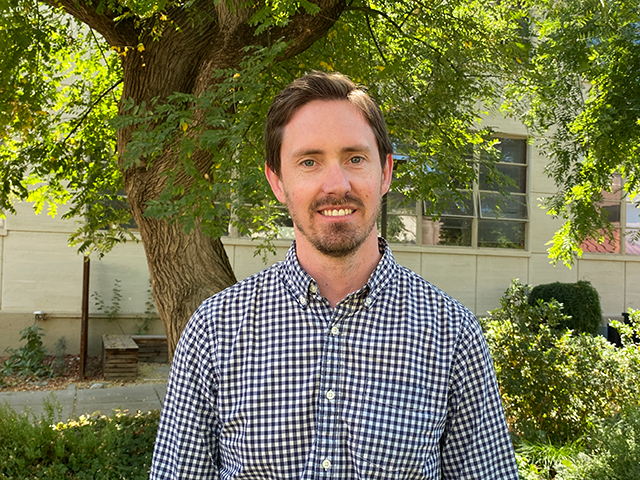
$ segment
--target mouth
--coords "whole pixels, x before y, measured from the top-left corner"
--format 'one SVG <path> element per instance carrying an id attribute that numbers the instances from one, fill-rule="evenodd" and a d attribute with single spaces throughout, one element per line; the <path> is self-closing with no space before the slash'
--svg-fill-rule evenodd
<path id="1" fill-rule="evenodd" d="M 342 209 L 330 209 L 320 210 L 319 213 L 324 216 L 336 217 L 340 217 L 349 215 L 355 212 L 355 210 L 353 209 L 346 209 L 340 208 Z"/>

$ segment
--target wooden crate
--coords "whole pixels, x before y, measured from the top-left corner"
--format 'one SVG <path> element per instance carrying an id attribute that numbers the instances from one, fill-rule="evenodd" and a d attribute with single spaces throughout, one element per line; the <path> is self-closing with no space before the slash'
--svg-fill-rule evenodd
<path id="1" fill-rule="evenodd" d="M 139 348 L 138 353 L 138 361 L 148 363 L 168 363 L 168 350 L 167 335 L 132 335 L 131 338 L 135 341 Z"/>
<path id="2" fill-rule="evenodd" d="M 138 366 L 138 353 L 139 347 L 131 337 L 127 335 L 103 335 L 103 372 L 105 380 L 135 380 L 137 376 Z"/>

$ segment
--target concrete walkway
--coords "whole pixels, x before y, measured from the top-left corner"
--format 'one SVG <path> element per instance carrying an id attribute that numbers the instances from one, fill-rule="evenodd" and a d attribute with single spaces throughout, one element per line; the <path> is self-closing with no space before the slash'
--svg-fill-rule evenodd
<path id="1" fill-rule="evenodd" d="M 39 418 L 44 411 L 44 402 L 48 399 L 58 403 L 62 406 L 61 420 L 65 421 L 72 418 L 77 418 L 82 415 L 98 412 L 105 415 L 111 415 L 115 409 L 128 410 L 130 414 L 139 410 L 144 412 L 154 409 L 161 409 L 166 391 L 166 383 L 139 383 L 128 386 L 79 389 L 73 384 L 69 385 L 66 390 L 14 392 L 0 392 L 0 404 L 7 404 L 17 412 L 21 413 L 27 411 Z"/>

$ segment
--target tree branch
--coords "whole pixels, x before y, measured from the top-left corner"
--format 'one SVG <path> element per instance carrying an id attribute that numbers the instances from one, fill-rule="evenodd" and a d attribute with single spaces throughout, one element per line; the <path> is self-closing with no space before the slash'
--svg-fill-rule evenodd
<path id="1" fill-rule="evenodd" d="M 402 35 L 424 45 L 435 53 L 437 57 L 437 61 L 441 64 L 447 64 L 450 68 L 459 73 L 458 69 L 450 60 L 446 59 L 442 52 L 427 42 L 421 39 L 411 35 L 407 35 L 403 30 L 401 25 L 396 22 L 387 14 L 385 12 L 368 7 L 363 7 L 347 6 L 344 11 L 360 11 L 364 13 L 368 16 L 370 14 L 380 16 L 386 20 Z"/>
<path id="2" fill-rule="evenodd" d="M 124 81 L 120 79 L 103 92 L 99 96 L 89 107 L 85 113 L 78 119 L 76 123 L 72 129 L 65 138 L 62 143 L 66 143 L 66 142 L 78 129 L 94 108 L 107 94 L 115 89 L 119 85 Z"/>
<path id="3" fill-rule="evenodd" d="M 81 22 L 86 24 L 93 29 L 101 34 L 110 45 L 115 46 L 127 46 L 136 45 L 139 33 L 135 27 L 132 19 L 123 19 L 115 20 L 122 14 L 107 10 L 102 13 L 98 13 L 97 8 L 99 2 L 88 2 L 85 0 L 41 0 L 45 3 L 53 7 L 58 8 L 62 7 L 66 12 Z"/>

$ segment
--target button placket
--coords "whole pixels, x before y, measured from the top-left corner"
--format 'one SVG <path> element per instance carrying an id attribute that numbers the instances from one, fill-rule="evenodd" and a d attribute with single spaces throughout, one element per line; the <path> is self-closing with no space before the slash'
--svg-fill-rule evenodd
<path id="1" fill-rule="evenodd" d="M 325 332 L 320 389 L 321 395 L 318 408 L 319 415 L 318 428 L 317 456 L 320 468 L 318 474 L 323 477 L 340 475 L 340 470 L 334 460 L 339 454 L 339 441 L 341 425 L 339 410 L 339 387 L 341 380 L 341 345 L 340 328 L 335 324 L 341 320 L 339 311 L 333 309 L 329 323 L 329 327 Z"/>

